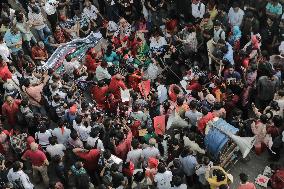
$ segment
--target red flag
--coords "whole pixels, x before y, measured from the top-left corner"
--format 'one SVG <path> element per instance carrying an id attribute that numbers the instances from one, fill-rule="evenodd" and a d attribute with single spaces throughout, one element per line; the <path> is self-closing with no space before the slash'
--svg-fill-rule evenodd
<path id="1" fill-rule="evenodd" d="M 165 132 L 165 115 L 160 115 L 162 116 L 158 116 L 154 117 L 154 125 L 155 133 L 158 135 L 163 135 Z"/>

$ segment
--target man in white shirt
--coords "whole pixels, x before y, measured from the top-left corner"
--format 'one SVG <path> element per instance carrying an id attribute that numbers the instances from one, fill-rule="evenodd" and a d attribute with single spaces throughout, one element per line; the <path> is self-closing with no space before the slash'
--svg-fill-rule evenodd
<path id="1" fill-rule="evenodd" d="M 92 5 L 92 3 L 88 0 L 86 0 L 84 5 L 85 5 L 84 9 L 83 10 L 83 14 L 87 16 L 95 27 L 96 25 L 97 15 L 99 15 L 102 19 L 102 16 L 99 11 L 96 7 L 97 6 Z"/>
<path id="2" fill-rule="evenodd" d="M 192 0 L 191 10 L 192 12 L 192 16 L 197 20 L 201 19 L 205 13 L 206 9 L 205 11 L 205 5 L 199 0 Z"/>
<path id="3" fill-rule="evenodd" d="M 65 127 L 64 121 L 59 121 L 58 126 L 57 128 L 53 129 L 52 134 L 53 136 L 57 137 L 57 142 L 60 144 L 62 144 L 66 146 L 71 133 L 71 130 Z"/>
<path id="4" fill-rule="evenodd" d="M 50 23 L 52 29 L 54 30 L 56 26 L 58 20 L 57 19 L 57 9 L 59 2 L 56 0 L 46 0 L 44 7 L 44 9 L 47 15 L 47 18 Z"/>
<path id="5" fill-rule="evenodd" d="M 7 175 L 8 180 L 14 185 L 16 185 L 21 188 L 28 189 L 33 189 L 34 187 L 34 186 L 30 181 L 28 175 L 22 171 L 23 165 L 24 164 L 19 161 L 15 161 L 17 162 L 14 162 L 13 166 L 9 171 Z"/>
<path id="6" fill-rule="evenodd" d="M 5 42 L 3 37 L 5 36 L 0 35 L 0 55 L 5 62 L 10 62 L 9 58 L 10 56 L 10 51 Z"/>
<path id="7" fill-rule="evenodd" d="M 158 149 L 158 148 L 155 147 L 156 143 L 156 140 L 153 138 L 152 137 L 149 141 L 149 146 L 142 150 L 142 157 L 144 161 L 144 165 L 145 164 L 147 163 L 149 158 L 152 157 L 158 159 L 159 159 L 160 155 L 160 153 Z"/>
<path id="8" fill-rule="evenodd" d="M 156 174 L 154 178 L 154 182 L 157 184 L 157 188 L 160 189 L 170 189 L 171 187 L 172 176 L 173 176 L 171 171 L 166 170 L 166 165 L 165 167 L 164 163 L 159 163 L 158 167 L 157 170 L 158 168 L 158 173 Z"/>
<path id="9" fill-rule="evenodd" d="M 111 76 L 108 71 L 107 68 L 108 65 L 106 61 L 102 61 L 101 63 L 102 64 L 98 66 L 96 70 L 96 77 L 98 81 L 105 80 L 110 80 L 111 78 Z"/>
<path id="10" fill-rule="evenodd" d="M 216 22 L 215 20 L 214 27 L 214 32 L 213 41 L 216 43 L 218 43 L 219 39 L 225 40 L 226 38 L 225 32 L 222 28 L 222 26 L 221 22 L 217 20 Z"/>
<path id="11" fill-rule="evenodd" d="M 66 148 L 63 144 L 57 144 L 57 138 L 55 137 L 50 137 L 49 139 L 50 145 L 47 146 L 46 151 L 50 156 L 52 158 L 57 155 L 60 155 L 58 156 L 63 157 L 65 153 L 63 152 L 67 149 Z"/>
<path id="12" fill-rule="evenodd" d="M 230 9 L 228 15 L 229 19 L 229 23 L 230 23 L 232 27 L 235 26 L 241 26 L 244 14 L 244 11 L 241 9 L 240 8 L 237 2 L 234 2 L 232 7 Z"/>
<path id="13" fill-rule="evenodd" d="M 36 31 L 42 41 L 44 41 L 50 34 L 51 36 L 51 32 L 50 30 L 46 24 L 46 20 L 43 15 L 41 11 L 40 7 L 35 4 L 35 0 L 31 0 L 30 4 L 31 4 L 30 10 L 28 14 L 28 21 Z"/>
<path id="14" fill-rule="evenodd" d="M 69 75 L 70 76 L 74 75 L 73 74 L 74 70 L 79 69 L 80 65 L 81 66 L 79 62 L 78 62 L 76 58 L 70 59 L 72 58 L 67 57 L 66 58 L 63 63 L 64 67 L 64 69 L 65 73 Z"/>
<path id="15" fill-rule="evenodd" d="M 138 148 L 140 147 L 140 144 L 138 140 L 137 139 L 133 139 L 131 143 L 132 149 L 128 152 L 126 162 L 130 162 L 131 161 L 134 165 L 135 169 L 137 169 L 141 168 L 142 158 L 142 149 Z"/>
<path id="16" fill-rule="evenodd" d="M 90 134 L 90 135 L 87 139 L 87 144 L 91 147 L 97 149 L 101 150 L 99 151 L 104 151 L 104 146 L 102 141 L 99 137 L 100 131 L 99 133 L 100 129 L 98 127 L 96 128 L 92 128 Z"/>
<path id="17" fill-rule="evenodd" d="M 158 88 L 157 86 L 158 96 L 159 102 L 162 103 L 168 99 L 168 91 L 167 89 L 163 83 L 159 83 Z"/>

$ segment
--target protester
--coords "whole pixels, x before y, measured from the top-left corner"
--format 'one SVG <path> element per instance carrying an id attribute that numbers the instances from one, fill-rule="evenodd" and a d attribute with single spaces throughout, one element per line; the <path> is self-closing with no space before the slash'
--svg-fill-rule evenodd
<path id="1" fill-rule="evenodd" d="M 239 1 L 199 0 L 184 1 L 146 0 L 96 1 L 84 0 L 48 0 L 44 1 L 30 0 L 20 0 L 13 3 L 5 0 L 0 5 L 0 102 L 1 107 L 0 126 L 0 188 L 4 188 L 11 184 L 16 188 L 38 188 L 43 184 L 45 188 L 145 188 L 182 189 L 187 187 L 220 189 L 235 188 L 255 188 L 254 184 L 248 181 L 249 171 L 239 174 L 241 182 L 232 185 L 231 175 L 226 171 L 234 166 L 234 162 L 246 156 L 248 150 L 262 156 L 261 152 L 268 151 L 270 161 L 280 161 L 282 157 L 283 139 L 283 111 L 284 105 L 283 78 L 283 1 L 275 0 L 268 1 L 260 0 Z M 281 188 L 280 177 L 282 168 L 278 168 L 272 175 L 269 185 L 275 188 Z M 255 137 L 253 143 L 245 145 L 250 138 L 241 137 Z M 44 183 L 38 183 L 38 172 L 41 176 Z M 29 171 L 33 172 L 34 179 L 29 179 Z"/>

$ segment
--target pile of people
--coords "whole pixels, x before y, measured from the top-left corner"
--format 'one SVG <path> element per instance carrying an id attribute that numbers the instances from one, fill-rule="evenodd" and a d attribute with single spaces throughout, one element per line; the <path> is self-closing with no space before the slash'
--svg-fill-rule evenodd
<path id="1" fill-rule="evenodd" d="M 90 188 L 183 189 L 187 188 L 214 189 L 228 189 L 233 181 L 232 177 L 220 164 L 218 157 L 210 152 L 204 140 L 212 128 L 207 124 L 219 118 L 238 130 L 237 135 L 241 137 L 255 137 L 254 152 L 259 155 L 268 150 L 271 161 L 279 162 L 284 139 L 283 125 L 284 93 L 283 81 L 284 75 L 284 26 L 283 1 L 279 0 L 107 0 L 20 0 L 10 1 L 2 0 L 0 7 L 0 99 L 1 106 L 0 133 L 0 178 L 1 188 L 31 189 L 38 188 L 41 181 L 44 188 L 58 189 L 71 188 Z M 82 59 L 68 54 L 58 64 L 63 68 L 59 71 L 57 67 L 46 69 L 45 64 L 58 47 L 62 47 L 71 41 L 89 36 L 92 32 L 101 34 L 104 39 L 103 45 L 90 48 Z M 278 166 L 267 185 L 274 189 L 284 189 L 284 165 Z M 254 183 L 248 181 L 248 173 L 241 173 L 238 189 L 255 189 Z"/>

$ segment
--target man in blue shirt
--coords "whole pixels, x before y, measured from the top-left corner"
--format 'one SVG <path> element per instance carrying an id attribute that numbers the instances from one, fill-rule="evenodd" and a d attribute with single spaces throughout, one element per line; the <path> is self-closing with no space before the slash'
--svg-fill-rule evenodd
<path id="1" fill-rule="evenodd" d="M 4 36 L 4 40 L 6 43 L 7 47 L 11 50 L 12 56 L 13 58 L 16 57 L 19 51 L 22 50 L 22 36 L 21 34 L 15 26 L 12 26 L 11 29 L 7 30 Z"/>

